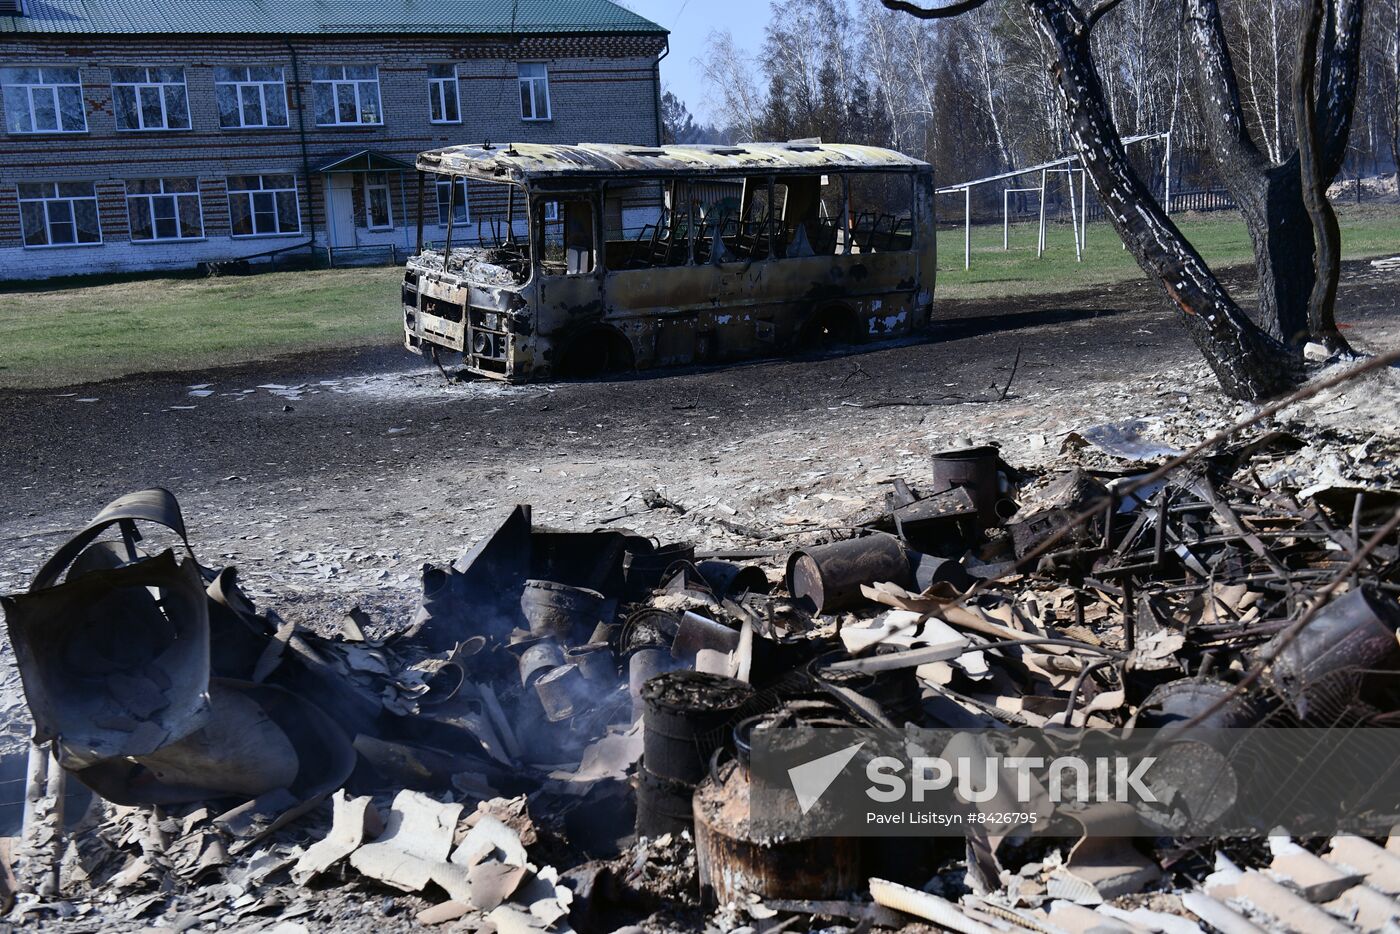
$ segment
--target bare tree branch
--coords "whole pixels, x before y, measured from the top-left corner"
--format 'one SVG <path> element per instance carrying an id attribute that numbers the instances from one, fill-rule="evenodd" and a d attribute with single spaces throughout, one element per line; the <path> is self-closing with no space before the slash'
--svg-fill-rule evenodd
<path id="1" fill-rule="evenodd" d="M 889 9 L 905 13 L 921 19 L 932 19 L 953 17 L 978 8 L 986 4 L 990 0 L 960 0 L 945 7 L 926 8 L 905 0 L 880 0 Z"/>
<path id="2" fill-rule="evenodd" d="M 1109 12 L 1121 3 L 1121 0 L 1097 0 L 1087 14 L 1086 19 L 1085 31 L 1092 29 L 1095 23 L 1104 15 Z"/>

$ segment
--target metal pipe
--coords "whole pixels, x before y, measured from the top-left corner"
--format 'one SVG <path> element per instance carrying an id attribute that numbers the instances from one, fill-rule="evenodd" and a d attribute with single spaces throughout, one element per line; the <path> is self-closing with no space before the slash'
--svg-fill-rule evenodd
<path id="1" fill-rule="evenodd" d="M 457 185 L 456 177 L 449 175 L 449 192 L 447 220 L 443 252 L 443 271 L 448 272 L 451 243 L 455 217 L 455 193 Z"/>
<path id="2" fill-rule="evenodd" d="M 767 176 L 767 204 L 766 208 L 767 218 L 767 229 L 768 247 L 766 259 L 773 259 L 775 250 L 774 223 L 775 219 L 774 202 L 774 180 L 772 176 Z"/>
<path id="3" fill-rule="evenodd" d="M 1087 222 L 1088 218 L 1087 197 L 1087 171 L 1080 169 L 1080 190 L 1081 222 L 1080 243 L 1083 250 L 1087 250 Z"/>
<path id="4" fill-rule="evenodd" d="M 669 55 L 670 50 L 669 43 L 669 35 L 665 40 L 665 48 L 661 55 L 657 57 L 653 65 L 655 118 L 656 122 L 656 143 L 658 147 L 664 144 L 664 129 L 661 105 L 661 89 L 660 62 Z"/>
<path id="5" fill-rule="evenodd" d="M 970 199 L 970 194 L 971 188 L 969 187 L 964 189 L 965 201 L 965 233 L 964 242 L 965 264 L 965 270 L 970 270 Z"/>
<path id="6" fill-rule="evenodd" d="M 1009 252 L 1009 195 L 1011 190 L 1009 188 L 1003 190 L 1003 252 Z"/>
<path id="7" fill-rule="evenodd" d="M 850 191 L 849 176 L 844 174 L 840 176 L 842 184 L 842 214 L 843 236 L 843 255 L 850 255 L 852 251 L 852 233 L 850 211 Z"/>
<path id="8" fill-rule="evenodd" d="M 1077 262 L 1082 262 L 1082 252 L 1079 237 L 1079 227 L 1076 203 L 1073 169 L 1067 161 L 1065 171 L 1070 202 L 1072 234 L 1074 242 Z"/>
<path id="9" fill-rule="evenodd" d="M 1171 215 L 1172 205 L 1171 172 L 1172 141 L 1170 133 L 1165 133 L 1166 143 L 1164 161 L 1164 211 L 1167 215 Z"/>
<path id="10" fill-rule="evenodd" d="M 421 255 L 423 251 L 424 239 L 424 201 L 426 174 L 419 170 L 418 175 L 417 204 L 417 253 Z"/>
<path id="11" fill-rule="evenodd" d="M 304 111 L 298 59 L 295 47 L 289 40 L 284 43 L 288 50 L 293 70 L 293 81 L 296 92 L 296 105 L 298 121 L 298 129 L 304 176 L 306 180 L 307 196 L 307 216 L 310 229 L 309 233 L 308 246 L 314 253 L 314 243 L 316 236 L 316 226 L 314 216 L 314 198 L 312 188 L 308 146 L 304 120 Z M 329 229 L 329 208 L 327 211 Z"/>
<path id="12" fill-rule="evenodd" d="M 1040 174 L 1040 195 L 1037 258 L 1042 257 L 1045 250 L 1046 193 L 1047 170 L 1042 168 Z"/>

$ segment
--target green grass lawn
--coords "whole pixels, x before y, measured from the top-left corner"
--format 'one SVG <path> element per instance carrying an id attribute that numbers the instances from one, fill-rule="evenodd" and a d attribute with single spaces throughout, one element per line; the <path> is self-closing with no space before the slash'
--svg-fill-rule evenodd
<path id="1" fill-rule="evenodd" d="M 973 226 L 971 270 L 964 270 L 964 236 L 962 228 L 940 230 L 936 298 L 957 299 L 1053 293 L 1104 285 L 1141 277 L 1142 272 L 1108 223 L 1089 223 L 1083 262 L 1075 262 L 1073 235 L 1068 223 L 1048 226 L 1046 253 L 1038 259 L 1035 255 L 1036 225 L 1033 221 L 1011 226 L 1009 252 L 1002 252 L 1002 225 Z M 1355 259 L 1400 253 L 1400 205 L 1338 205 L 1344 259 Z M 1241 219 L 1232 212 L 1176 216 L 1176 223 L 1214 269 L 1253 263 L 1249 239 Z M 952 199 L 945 199 L 943 219 L 960 214 L 961 205 L 948 206 Z"/>
<path id="2" fill-rule="evenodd" d="M 102 281 L 47 282 L 0 289 L 0 387 L 52 387 L 140 372 L 199 369 L 324 348 L 394 344 L 399 338 L 398 284 L 403 271 L 397 266 L 273 273 L 211 279 L 187 277 L 123 277 Z M 1012 228 L 1012 251 L 1002 253 L 1000 225 L 974 227 L 972 270 L 962 269 L 962 229 L 941 230 L 937 299 L 975 298 L 1053 293 L 1123 282 L 1143 275 L 1107 224 L 1090 224 L 1084 262 L 1076 264 L 1069 225 L 1051 225 L 1046 255 L 1034 257 L 1035 225 L 1023 223 Z M 1400 253 L 1400 206 L 1396 205 L 1340 206 L 1344 256 L 1357 258 Z M 1178 217 L 1181 227 L 1214 266 L 1223 268 L 1252 261 L 1247 236 L 1239 217 L 1223 213 Z"/>
<path id="3" fill-rule="evenodd" d="M 391 343 L 399 338 L 401 323 L 398 293 L 403 269 L 394 266 L 270 273 L 217 278 L 134 278 L 62 288 L 54 280 L 0 292 L 0 387 L 51 387 L 139 372 L 191 369 L 255 360 L 308 349 Z"/>

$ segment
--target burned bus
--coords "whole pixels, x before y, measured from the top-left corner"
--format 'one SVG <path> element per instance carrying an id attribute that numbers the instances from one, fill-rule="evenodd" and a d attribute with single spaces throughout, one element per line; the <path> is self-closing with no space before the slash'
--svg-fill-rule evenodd
<path id="1" fill-rule="evenodd" d="M 829 342 L 852 343 L 907 334 L 928 321 L 935 275 L 934 190 L 930 165 L 890 150 L 863 146 L 800 141 L 743 145 L 638 147 L 613 144 L 456 146 L 419 155 L 418 251 L 407 264 L 402 290 L 405 342 L 408 349 L 438 358 L 440 351 L 458 352 L 470 373 L 517 382 L 677 364 L 718 362 Z"/>

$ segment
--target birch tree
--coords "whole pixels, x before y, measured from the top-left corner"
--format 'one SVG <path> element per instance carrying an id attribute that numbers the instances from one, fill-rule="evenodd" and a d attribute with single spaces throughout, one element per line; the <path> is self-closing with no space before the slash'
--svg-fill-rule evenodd
<path id="1" fill-rule="evenodd" d="M 736 45 L 730 31 L 710 31 L 707 40 L 707 53 L 704 58 L 695 60 L 714 96 L 711 103 L 724 128 L 735 136 L 736 141 L 754 141 L 758 139 L 764 119 L 764 104 L 757 80 L 757 70 L 751 58 Z"/>

